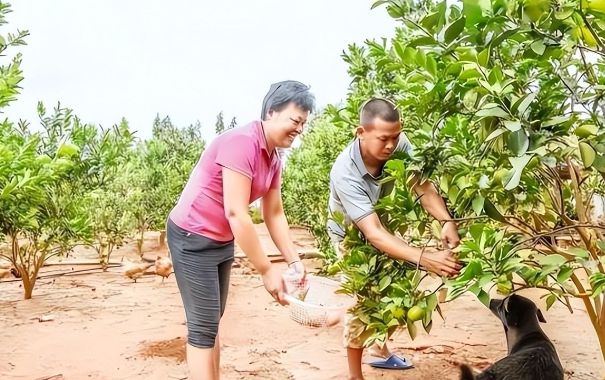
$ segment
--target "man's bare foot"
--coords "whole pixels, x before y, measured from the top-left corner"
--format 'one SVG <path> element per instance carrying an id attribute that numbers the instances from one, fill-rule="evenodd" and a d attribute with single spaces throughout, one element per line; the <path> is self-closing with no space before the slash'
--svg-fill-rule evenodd
<path id="1" fill-rule="evenodd" d="M 385 342 L 385 346 L 381 347 L 377 344 L 373 344 L 372 346 L 368 348 L 368 354 L 375 357 L 378 357 L 386 359 L 390 357 L 391 353 L 386 344 Z"/>

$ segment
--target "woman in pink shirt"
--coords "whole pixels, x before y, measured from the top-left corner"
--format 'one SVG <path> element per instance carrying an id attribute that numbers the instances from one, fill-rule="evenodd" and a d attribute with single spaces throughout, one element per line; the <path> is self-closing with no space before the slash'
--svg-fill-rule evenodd
<path id="1" fill-rule="evenodd" d="M 193 170 L 177 204 L 171 212 L 167 222 L 167 237 L 176 279 L 183 301 L 186 314 L 188 331 L 187 358 L 191 380 L 219 379 L 220 347 L 218 333 L 220 319 L 224 312 L 228 291 L 230 271 L 234 258 L 234 239 L 262 277 L 265 288 L 275 300 L 284 305 L 284 283 L 279 269 L 271 263 L 264 253 L 248 212 L 249 204 L 262 197 L 262 214 L 271 237 L 291 268 L 303 277 L 305 270 L 289 236 L 289 228 L 283 209 L 280 190 L 281 176 L 281 161 L 276 149 L 290 147 L 295 138 L 301 133 L 314 104 L 314 97 L 309 91 L 309 87 L 297 81 L 283 81 L 272 85 L 263 102 L 261 121 L 255 121 L 247 125 L 229 130 L 216 137 L 204 152 Z"/>

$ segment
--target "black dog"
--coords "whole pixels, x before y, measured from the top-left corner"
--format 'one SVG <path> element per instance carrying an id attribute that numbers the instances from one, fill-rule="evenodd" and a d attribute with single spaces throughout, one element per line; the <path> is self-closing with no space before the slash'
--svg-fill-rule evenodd
<path id="1" fill-rule="evenodd" d="M 465 365 L 461 366 L 461 380 L 564 380 L 564 372 L 554 346 L 539 326 L 539 322 L 546 322 L 541 312 L 532 301 L 519 295 L 514 294 L 500 300 L 493 299 L 490 303 L 490 310 L 502 321 L 506 336 L 509 355 L 495 363 L 483 372 L 475 377 L 469 367 Z"/>

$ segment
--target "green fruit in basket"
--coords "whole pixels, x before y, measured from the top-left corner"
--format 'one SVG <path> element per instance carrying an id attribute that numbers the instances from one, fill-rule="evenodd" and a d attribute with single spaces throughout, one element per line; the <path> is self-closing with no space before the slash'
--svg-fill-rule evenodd
<path id="1" fill-rule="evenodd" d="M 414 322 L 419 320 L 423 318 L 425 313 L 424 309 L 421 307 L 417 305 L 416 305 L 409 309 L 407 316 L 409 320 Z"/>
<path id="2" fill-rule="evenodd" d="M 304 301 L 306 297 L 308 290 L 304 291 L 302 291 L 297 294 L 296 295 L 296 299 L 297 297 L 300 301 Z"/>

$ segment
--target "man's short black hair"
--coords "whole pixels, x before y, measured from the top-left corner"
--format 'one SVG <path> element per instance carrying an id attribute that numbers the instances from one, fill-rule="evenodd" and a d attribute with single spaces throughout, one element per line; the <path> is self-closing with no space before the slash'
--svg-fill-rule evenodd
<path id="1" fill-rule="evenodd" d="M 362 105 L 360 113 L 360 124 L 365 127 L 367 126 L 371 126 L 374 120 L 378 118 L 387 122 L 400 122 L 400 117 L 399 112 L 393 102 L 387 99 L 381 98 L 371 98 Z"/>

